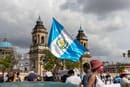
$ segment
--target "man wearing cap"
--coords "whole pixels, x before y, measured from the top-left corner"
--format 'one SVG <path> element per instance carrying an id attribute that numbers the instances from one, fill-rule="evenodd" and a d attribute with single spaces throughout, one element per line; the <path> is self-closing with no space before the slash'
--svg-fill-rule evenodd
<path id="1" fill-rule="evenodd" d="M 129 70 L 124 69 L 126 70 L 123 70 L 122 74 L 121 72 L 121 78 L 122 78 L 120 83 L 121 87 L 130 87 L 130 82 L 127 77 L 129 74 L 130 76 L 130 72 L 127 71 Z"/>

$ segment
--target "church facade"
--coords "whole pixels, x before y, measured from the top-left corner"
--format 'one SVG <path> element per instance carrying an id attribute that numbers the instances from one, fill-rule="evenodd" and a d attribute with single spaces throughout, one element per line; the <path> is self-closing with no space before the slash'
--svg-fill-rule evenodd
<path id="1" fill-rule="evenodd" d="M 43 52 L 46 50 L 48 50 L 47 44 L 48 38 L 48 34 L 47 30 L 43 24 L 43 23 L 40 17 L 39 17 L 37 21 L 36 20 L 36 24 L 34 28 L 33 27 L 32 36 L 32 46 L 31 44 L 29 55 L 30 53 L 30 66 L 31 70 L 32 70 L 36 71 L 40 76 L 43 70 L 43 66 L 44 64 L 43 60 L 45 59 L 45 55 L 47 55 Z M 76 37 L 76 38 L 84 47 L 88 48 L 88 41 L 87 37 L 84 33 L 83 29 L 80 27 L 80 28 Z M 89 61 L 87 60 L 88 56 L 88 54 L 86 59 L 86 56 L 81 59 L 84 61 Z"/>

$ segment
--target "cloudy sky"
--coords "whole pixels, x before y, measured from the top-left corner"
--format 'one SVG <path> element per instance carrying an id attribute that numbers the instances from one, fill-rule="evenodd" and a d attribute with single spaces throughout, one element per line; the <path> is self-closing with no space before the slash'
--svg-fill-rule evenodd
<path id="1" fill-rule="evenodd" d="M 88 38 L 89 42 L 89 47 L 90 51 L 93 56 L 121 56 L 123 52 L 127 52 L 128 49 L 130 49 L 130 18 L 130 0 L 10 0 L 12 1 L 6 0 L 0 0 L 0 39 L 4 37 L 7 37 L 9 41 L 13 44 L 20 53 L 25 53 L 28 51 L 31 44 L 31 33 L 37 19 L 39 15 L 40 15 L 43 22 L 45 26 L 48 30 L 49 32 L 51 25 L 52 17 L 56 17 L 57 20 L 64 25 L 66 31 L 71 32 L 73 33 L 69 33 L 75 37 L 80 26 L 81 25 Z"/>

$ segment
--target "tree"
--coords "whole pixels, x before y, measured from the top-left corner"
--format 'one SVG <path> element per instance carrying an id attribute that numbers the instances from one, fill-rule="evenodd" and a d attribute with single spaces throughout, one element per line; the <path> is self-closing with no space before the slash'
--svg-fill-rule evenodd
<path id="1" fill-rule="evenodd" d="M 68 69 L 80 68 L 80 62 L 75 62 L 66 60 L 65 63 L 65 67 Z"/>
<path id="2" fill-rule="evenodd" d="M 43 58 L 44 65 L 44 69 L 49 70 L 51 70 L 55 68 L 55 67 L 58 68 L 56 67 L 60 68 L 64 66 L 67 70 L 68 69 L 80 68 L 80 62 L 74 62 L 67 60 L 62 60 L 53 55 L 49 50 L 44 50 L 45 58 L 44 60 Z"/>
<path id="3" fill-rule="evenodd" d="M 0 61 L 0 66 L 2 70 L 9 70 L 13 68 L 13 66 L 16 62 L 14 57 L 12 56 L 8 56 L 10 55 L 6 56 L 4 57 L 6 58 L 1 58 Z"/>
<path id="4" fill-rule="evenodd" d="M 44 68 L 47 70 L 52 70 L 53 69 L 56 64 L 57 66 L 58 61 L 57 57 L 56 57 L 48 50 L 44 50 L 45 58 L 46 59 L 43 59 L 44 64 Z"/>
<path id="5" fill-rule="evenodd" d="M 44 66 L 45 69 L 48 70 L 52 70 L 54 66 L 54 62 L 50 61 L 52 62 L 47 62 Z"/>
<path id="6" fill-rule="evenodd" d="M 118 68 L 118 72 L 121 73 L 125 68 L 125 66 L 123 65 Z"/>

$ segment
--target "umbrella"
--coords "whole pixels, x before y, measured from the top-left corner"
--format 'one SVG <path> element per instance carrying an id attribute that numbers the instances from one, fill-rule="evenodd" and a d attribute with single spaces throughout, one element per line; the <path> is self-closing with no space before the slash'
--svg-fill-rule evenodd
<path id="1" fill-rule="evenodd" d="M 34 73 L 30 73 L 27 78 L 28 78 L 28 81 L 34 81 L 37 77 L 38 76 Z"/>

